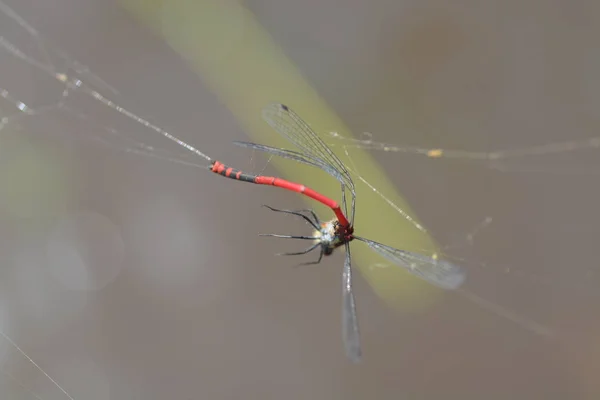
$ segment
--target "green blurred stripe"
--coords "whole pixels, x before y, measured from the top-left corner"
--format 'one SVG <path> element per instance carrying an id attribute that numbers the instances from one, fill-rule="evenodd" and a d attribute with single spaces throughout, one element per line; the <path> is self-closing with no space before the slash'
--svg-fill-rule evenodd
<path id="1" fill-rule="evenodd" d="M 235 116 L 252 141 L 280 147 L 290 147 L 288 143 L 268 127 L 261 119 L 261 108 L 268 103 L 278 101 L 289 105 L 319 132 L 335 131 L 349 138 L 351 133 L 341 120 L 291 62 L 268 33 L 262 27 L 251 12 L 235 1 L 183 0 L 120 0 L 123 7 L 159 35 L 177 52 L 183 57 Z M 430 237 L 415 228 L 363 183 L 357 181 L 357 209 L 356 226 L 358 234 L 394 246 L 409 250 L 424 249 L 433 253 L 436 247 Z M 396 268 L 368 268 L 375 263 L 385 261 L 376 256 L 364 245 L 355 242 L 352 247 L 353 263 L 358 267 L 379 296 L 391 304 L 407 310 L 418 309 L 439 298 L 440 291 Z M 359 166 L 361 176 L 407 213 L 412 214 L 407 204 L 387 178 L 386 174 L 368 152 L 352 149 L 352 165 Z M 273 163 L 287 179 L 304 183 L 335 198 L 339 198 L 339 184 L 323 172 L 292 162 L 273 159 Z M 349 160 L 336 146 L 337 155 L 345 162 Z M 328 210 L 316 207 L 323 217 Z M 200 135 L 214 135 L 214 132 L 200 132 Z M 196 142 L 201 146 L 202 136 Z"/>

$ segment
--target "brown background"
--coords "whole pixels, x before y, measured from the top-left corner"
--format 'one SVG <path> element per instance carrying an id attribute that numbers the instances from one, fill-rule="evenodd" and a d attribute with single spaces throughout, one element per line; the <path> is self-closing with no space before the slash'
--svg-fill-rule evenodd
<path id="1" fill-rule="evenodd" d="M 597 399 L 600 395 L 600 325 L 598 321 L 598 149 L 534 156 L 505 160 L 497 166 L 464 160 L 432 159 L 392 152 L 374 153 L 440 243 L 459 246 L 447 252 L 463 259 L 470 276 L 468 288 L 483 298 L 552 329 L 552 338 L 537 335 L 454 294 L 432 309 L 409 313 L 387 309 L 357 274 L 355 287 L 363 336 L 364 363 L 353 367 L 342 355 L 339 320 L 341 254 L 315 268 L 290 268 L 296 261 L 272 256 L 296 245 L 256 236 L 260 232 L 286 232 L 303 228 L 259 207 L 262 203 L 289 208 L 304 207 L 297 195 L 217 179 L 206 171 L 111 149 L 126 149 L 125 135 L 163 149 L 173 149 L 139 124 L 131 123 L 85 96 L 72 95 L 68 103 L 87 116 L 82 121 L 67 112 L 26 116 L 0 130 L 0 205 L 1 319 L 3 331 L 76 399 L 362 399 Z M 597 2 L 524 1 L 350 1 L 332 0 L 285 2 L 257 0 L 244 2 L 355 133 L 372 132 L 374 140 L 394 144 L 488 151 L 588 139 L 597 136 L 600 113 L 599 46 L 600 7 Z M 245 169 L 263 170 L 265 160 L 229 144 L 246 136 L 225 108 L 174 52 L 110 1 L 53 0 L 8 2 L 49 41 L 36 40 L 3 14 L 0 34 L 52 67 L 63 65 L 53 52 L 45 59 L 40 49 L 60 47 L 117 90 L 122 104 L 213 155 Z M 68 398 L 4 339 L 0 339 L 1 398 Z M 0 49 L 0 86 L 33 108 L 58 102 L 62 86 Z M 467 234 L 489 215 L 494 220 L 467 245 Z M 16 115 L 9 101 L 2 102 L 2 116 Z M 112 127 L 119 133 L 112 135 L 101 127 Z"/>

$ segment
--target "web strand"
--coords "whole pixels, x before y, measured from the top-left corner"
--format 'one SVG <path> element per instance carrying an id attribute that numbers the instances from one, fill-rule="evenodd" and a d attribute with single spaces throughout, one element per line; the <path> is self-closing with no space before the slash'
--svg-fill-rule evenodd
<path id="1" fill-rule="evenodd" d="M 89 134 L 84 138 L 118 151 L 150 157 L 188 166 L 206 168 L 202 160 L 212 160 L 205 153 L 119 104 L 114 98 L 118 96 L 118 91 L 92 72 L 85 66 L 54 46 L 50 46 L 35 28 L 31 26 L 12 9 L 0 0 L 0 12 L 21 27 L 34 42 L 40 54 L 40 60 L 25 52 L 6 36 L 0 36 L 0 52 L 38 71 L 61 87 L 54 102 L 37 106 L 32 105 L 10 90 L 3 87 L 0 81 L 0 97 L 12 109 L 4 116 L 5 110 L 1 108 L 0 130 L 12 124 L 17 125 L 20 121 L 54 112 L 63 112 L 83 122 L 91 122 L 92 118 L 68 103 L 73 93 L 80 94 L 113 111 L 157 135 L 172 142 L 189 153 L 189 157 L 152 146 L 129 136 L 122 130 L 102 125 L 100 134 Z M 334 143 L 343 146 L 345 150 L 352 148 L 393 153 L 408 153 L 436 159 L 445 158 L 479 162 L 493 169 L 508 171 L 516 167 L 508 161 L 600 148 L 600 137 L 546 144 L 509 150 L 501 150 L 489 152 L 397 146 L 371 140 L 362 140 L 342 137 L 336 133 L 331 133 Z M 464 297 L 484 308 L 542 335 L 550 335 L 550 330 L 537 323 L 517 315 L 470 292 L 460 291 Z M 391 207 L 421 231 L 426 232 L 425 228 L 360 175 L 354 164 L 348 171 L 356 176 Z M 0 335 L 69 399 L 75 399 L 11 339 L 1 330 Z M 42 398 L 29 389 L 10 374 L 3 372 L 38 400 Z M 471 240 L 479 232 L 478 228 L 467 237 Z M 54 58 L 61 60 L 62 68 L 57 67 Z M 539 171 L 549 171 L 540 167 Z"/>
<path id="2" fill-rule="evenodd" d="M 51 382 L 70 400 L 74 400 L 74 398 L 60 385 L 45 371 L 26 353 L 7 335 L 0 329 L 0 335 L 26 359 L 40 372 Z M 13 378 L 15 381 L 17 380 Z M 40 397 L 36 395 L 36 397 Z"/>
<path id="3" fill-rule="evenodd" d="M 572 174 L 595 174 L 600 173 L 600 169 L 568 167 L 560 168 L 550 168 L 538 165 L 524 167 L 509 162 L 524 159 L 531 159 L 537 157 L 548 156 L 600 148 L 600 136 L 575 140 L 542 144 L 528 147 L 491 151 L 476 151 L 408 146 L 401 146 L 372 140 L 372 134 L 365 133 L 366 139 L 358 139 L 345 137 L 336 132 L 329 132 L 329 136 L 334 139 L 334 145 L 338 145 L 347 150 L 351 148 L 392 153 L 410 154 L 435 159 L 452 159 L 482 163 L 492 169 L 505 172 L 515 171 L 524 172 L 542 172 Z"/>

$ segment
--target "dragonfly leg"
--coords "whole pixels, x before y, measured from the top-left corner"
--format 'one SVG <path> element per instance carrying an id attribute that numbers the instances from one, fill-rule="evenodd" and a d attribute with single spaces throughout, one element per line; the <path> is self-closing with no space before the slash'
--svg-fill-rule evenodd
<path id="1" fill-rule="evenodd" d="M 284 238 L 294 239 L 313 240 L 319 240 L 319 237 L 311 236 L 290 235 L 272 234 L 259 234 L 259 236 L 271 237 Z"/>
<path id="2" fill-rule="evenodd" d="M 302 218 L 312 226 L 315 230 L 320 230 L 320 221 L 318 217 L 313 210 L 308 209 L 298 210 L 292 210 L 278 209 L 271 207 L 267 205 L 262 205 L 265 207 L 271 210 L 271 211 L 284 213 L 298 216 Z M 309 212 L 314 219 L 314 221 L 302 213 L 303 212 Z"/>

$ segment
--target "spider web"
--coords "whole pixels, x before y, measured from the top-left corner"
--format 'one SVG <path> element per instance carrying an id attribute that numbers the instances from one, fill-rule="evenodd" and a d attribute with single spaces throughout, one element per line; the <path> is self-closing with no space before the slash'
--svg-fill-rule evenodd
<path id="1" fill-rule="evenodd" d="M 64 140 L 79 140 L 103 146 L 110 150 L 144 156 L 188 166 L 205 168 L 210 158 L 203 152 L 180 140 L 164 129 L 124 107 L 114 100 L 120 96 L 119 91 L 90 70 L 53 44 L 5 3 L 0 2 L 0 69 L 4 71 L 3 77 L 17 76 L 16 71 L 27 69 L 34 83 L 9 80 L 0 80 L 0 136 L 31 129 L 66 117 L 76 125 L 78 134 L 65 131 Z M 564 175 L 579 174 L 599 174 L 600 167 L 588 165 L 569 166 L 570 158 L 565 166 L 556 167 L 556 157 L 600 148 L 600 137 L 549 143 L 508 150 L 486 151 L 456 150 L 397 145 L 374 141 L 370 134 L 364 139 L 349 139 L 332 132 L 330 142 L 335 146 L 342 146 L 350 160 L 352 148 L 389 153 L 411 154 L 434 159 L 449 159 L 477 164 L 496 171 L 525 173 L 532 172 Z M 472 293 L 464 291 L 466 297 L 488 309 L 542 335 L 549 335 L 549 330 L 541 325 L 510 312 Z M 55 391 L 64 398 L 73 399 L 68 390 L 55 380 L 2 330 L 0 334 L 16 352 L 54 385 Z M 480 222 L 454 245 L 444 248 L 443 257 L 450 249 L 474 243 L 474 238 L 494 221 L 491 216 L 483 216 Z M 24 392 L 36 399 L 48 398 L 34 391 L 11 372 L 2 370 L 2 374 Z M 351 172 L 380 196 L 394 209 L 405 216 L 403 211 L 362 177 L 358 166 L 352 165 Z M 541 282 L 538 276 L 514 269 L 510 273 Z M 104 113 L 111 113 L 111 127 L 101 123 Z"/>

